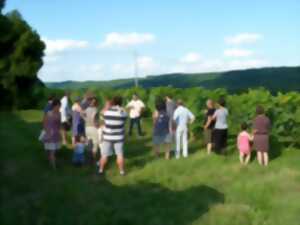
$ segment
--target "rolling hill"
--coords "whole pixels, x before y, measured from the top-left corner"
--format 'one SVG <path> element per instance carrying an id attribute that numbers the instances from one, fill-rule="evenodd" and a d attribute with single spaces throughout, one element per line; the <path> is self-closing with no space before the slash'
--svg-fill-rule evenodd
<path id="1" fill-rule="evenodd" d="M 198 87 L 202 87 L 210 89 L 221 88 L 225 88 L 230 92 L 236 92 L 251 88 L 264 87 L 272 92 L 283 91 L 300 91 L 300 66 L 296 67 L 281 67 L 240 70 L 223 72 L 207 73 L 195 73 L 191 74 L 179 73 L 150 76 L 139 79 L 139 85 L 145 88 L 149 88 L 161 86 L 168 86 L 180 88 Z M 119 79 L 121 80 L 103 81 L 88 81 L 80 82 L 74 81 L 56 82 L 46 83 L 46 86 L 50 88 L 66 89 L 97 88 L 129 88 L 134 86 L 134 79 Z"/>

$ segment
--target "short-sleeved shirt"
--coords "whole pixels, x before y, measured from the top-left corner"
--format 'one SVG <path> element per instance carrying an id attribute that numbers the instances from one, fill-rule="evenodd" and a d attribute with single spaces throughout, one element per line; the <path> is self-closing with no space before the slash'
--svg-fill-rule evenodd
<path id="1" fill-rule="evenodd" d="M 216 110 L 213 108 L 209 108 L 211 109 L 208 109 L 205 115 L 205 117 L 204 126 L 207 122 L 209 117 L 213 117 L 214 114 Z M 211 121 L 210 126 L 209 124 L 208 129 L 213 129 L 215 125 L 215 121 Z"/>
<path id="2" fill-rule="evenodd" d="M 95 107 L 88 107 L 85 111 L 84 116 L 85 114 L 84 118 L 86 127 L 95 127 L 98 122 L 98 109 Z"/>
<path id="3" fill-rule="evenodd" d="M 141 110 L 146 107 L 145 106 L 144 104 L 141 100 L 137 99 L 139 100 L 132 100 L 127 104 L 127 108 L 130 108 L 130 112 L 129 114 L 130 118 L 135 119 L 133 118 L 137 118 L 141 116 Z"/>
<path id="4" fill-rule="evenodd" d="M 124 142 L 125 132 L 125 124 L 127 116 L 127 114 L 124 109 L 118 106 L 113 106 L 106 110 L 103 115 L 104 119 L 103 140 L 107 142 L 112 142 L 116 143 L 120 142 Z"/>
<path id="5" fill-rule="evenodd" d="M 179 106 L 175 111 L 173 116 L 173 120 L 176 122 L 177 126 L 177 127 L 186 128 L 189 121 L 194 119 L 195 117 L 191 111 L 185 107 L 183 106 Z"/>
<path id="6" fill-rule="evenodd" d="M 61 116 L 61 122 L 63 122 L 63 123 L 68 121 L 68 115 L 69 111 L 68 98 L 69 97 L 65 96 L 61 99 L 60 103 L 61 102 L 60 110 Z"/>
<path id="7" fill-rule="evenodd" d="M 225 108 L 219 108 L 221 109 L 217 109 L 214 114 L 213 117 L 217 118 L 216 119 L 215 125 L 215 129 L 227 129 L 228 127 L 227 120 L 228 114 L 228 110 Z"/>
<path id="8" fill-rule="evenodd" d="M 260 115 L 256 117 L 253 122 L 253 129 L 257 130 L 256 131 L 256 134 L 268 134 L 271 126 L 271 124 L 270 120 L 267 116 L 263 115 Z"/>

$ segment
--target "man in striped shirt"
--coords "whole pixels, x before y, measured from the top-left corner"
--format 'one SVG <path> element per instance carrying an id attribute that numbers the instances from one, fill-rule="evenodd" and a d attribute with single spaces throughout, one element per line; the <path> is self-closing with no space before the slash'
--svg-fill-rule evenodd
<path id="1" fill-rule="evenodd" d="M 117 157 L 117 162 L 121 175 L 125 175 L 124 166 L 124 157 L 123 148 L 125 136 L 125 125 L 127 114 L 123 108 L 121 107 L 122 103 L 122 97 L 117 96 L 113 98 L 111 107 L 103 113 L 104 120 L 103 139 L 103 149 L 101 149 L 101 157 L 100 161 L 99 174 L 103 174 L 103 172 L 109 156 L 113 155 L 113 149 Z"/>

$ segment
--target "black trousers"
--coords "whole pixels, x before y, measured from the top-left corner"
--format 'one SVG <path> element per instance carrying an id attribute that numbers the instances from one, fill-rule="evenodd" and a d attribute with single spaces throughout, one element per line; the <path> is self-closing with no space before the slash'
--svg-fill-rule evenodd
<path id="1" fill-rule="evenodd" d="M 129 135 L 132 135 L 133 127 L 136 126 L 137 126 L 138 134 L 140 136 L 142 136 L 143 132 L 142 134 L 141 124 L 140 120 L 142 119 L 139 117 L 136 118 L 130 118 L 130 124 L 129 131 Z"/>

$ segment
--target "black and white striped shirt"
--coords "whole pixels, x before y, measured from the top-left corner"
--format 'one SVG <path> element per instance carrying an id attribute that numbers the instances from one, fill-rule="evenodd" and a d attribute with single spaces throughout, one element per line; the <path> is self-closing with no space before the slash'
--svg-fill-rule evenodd
<path id="1" fill-rule="evenodd" d="M 104 141 L 115 142 L 124 142 L 125 132 L 125 122 L 127 117 L 127 113 L 121 107 L 117 106 L 113 106 L 106 111 L 104 113 L 104 123 L 105 125 L 103 131 L 103 137 Z"/>

